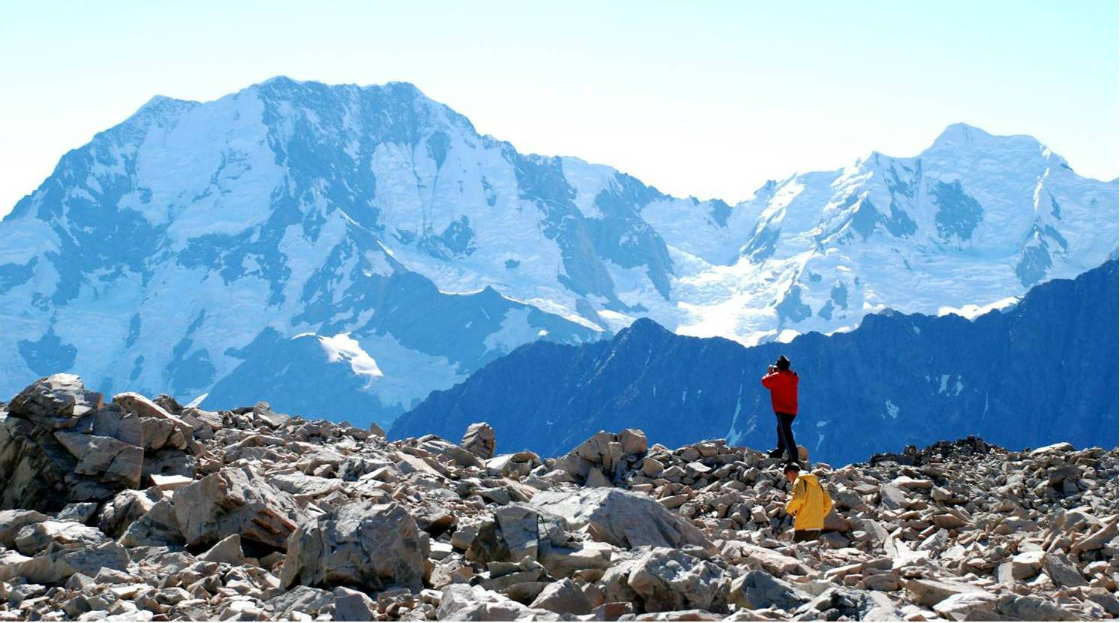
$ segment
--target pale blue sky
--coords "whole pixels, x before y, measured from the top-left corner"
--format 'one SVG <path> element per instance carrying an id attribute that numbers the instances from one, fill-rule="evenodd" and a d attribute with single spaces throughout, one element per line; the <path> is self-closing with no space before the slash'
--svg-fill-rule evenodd
<path id="1" fill-rule="evenodd" d="M 872 149 L 899 156 L 917 155 L 948 124 L 962 120 L 997 134 L 1032 134 L 1061 154 L 1082 174 L 1112 180 L 1118 171 L 1118 21 L 1116 1 L 761 2 L 329 2 L 243 1 L 79 2 L 3 0 L 0 4 L 0 215 L 45 179 L 63 153 L 127 117 L 154 94 L 207 101 L 278 74 L 333 83 L 371 84 L 405 80 L 469 117 L 480 131 L 512 142 L 520 151 L 577 156 L 617 167 L 669 193 L 739 201 L 765 181 L 801 171 L 842 167 Z"/>

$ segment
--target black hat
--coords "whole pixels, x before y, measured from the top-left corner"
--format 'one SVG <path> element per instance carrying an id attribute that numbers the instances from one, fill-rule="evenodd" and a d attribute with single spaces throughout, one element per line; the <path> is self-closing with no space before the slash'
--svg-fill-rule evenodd
<path id="1" fill-rule="evenodd" d="M 790 361 L 785 355 L 781 355 L 776 362 L 776 367 L 780 370 L 788 370 L 790 366 Z"/>
<path id="2" fill-rule="evenodd" d="M 796 473 L 800 473 L 800 466 L 795 462 L 789 462 L 785 467 L 783 473 L 789 473 L 791 472 Z"/>

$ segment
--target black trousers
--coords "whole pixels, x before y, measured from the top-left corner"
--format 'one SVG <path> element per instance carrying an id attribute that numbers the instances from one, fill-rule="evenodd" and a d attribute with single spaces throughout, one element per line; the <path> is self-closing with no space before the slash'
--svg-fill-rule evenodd
<path id="1" fill-rule="evenodd" d="M 797 543 L 817 540 L 819 538 L 821 531 L 819 530 L 795 530 L 794 535 L 793 542 Z"/>
<path id="2" fill-rule="evenodd" d="M 776 412 L 778 441 L 777 450 L 787 452 L 789 461 L 795 461 L 799 460 L 797 446 L 793 434 L 791 426 L 793 421 L 796 416 L 792 414 Z"/>

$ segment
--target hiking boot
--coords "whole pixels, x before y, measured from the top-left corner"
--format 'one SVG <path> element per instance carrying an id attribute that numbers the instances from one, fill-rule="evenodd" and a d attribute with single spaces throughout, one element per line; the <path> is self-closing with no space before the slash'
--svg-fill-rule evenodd
<path id="1" fill-rule="evenodd" d="M 781 459 L 785 455 L 785 451 L 782 449 L 775 449 L 768 452 L 768 458 Z"/>

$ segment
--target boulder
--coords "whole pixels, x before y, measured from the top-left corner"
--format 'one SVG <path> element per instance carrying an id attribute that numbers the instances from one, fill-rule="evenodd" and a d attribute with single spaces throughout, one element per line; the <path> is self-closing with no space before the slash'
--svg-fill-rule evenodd
<path id="1" fill-rule="evenodd" d="M 729 602 L 739 607 L 754 610 L 773 607 L 787 611 L 795 609 L 811 600 L 811 596 L 796 589 L 789 584 L 763 571 L 749 571 L 745 574 L 733 580 L 730 587 Z"/>
<path id="2" fill-rule="evenodd" d="M 527 505 L 514 503 L 502 506 L 495 510 L 494 516 L 513 561 L 519 561 L 527 557 L 533 560 L 537 560 L 539 536 L 538 522 L 539 512 L 534 508 Z"/>
<path id="3" fill-rule="evenodd" d="M 1031 456 L 1039 456 L 1051 454 L 1061 454 L 1071 452 L 1075 450 L 1074 446 L 1068 442 L 1061 442 L 1041 447 L 1036 449 L 1031 452 Z"/>
<path id="4" fill-rule="evenodd" d="M 153 443 L 159 442 L 153 449 L 157 449 L 165 445 L 180 448 L 186 447 L 186 441 L 193 438 L 193 427 L 184 420 L 172 414 L 154 402 L 139 394 L 130 392 L 114 395 L 113 403 L 119 405 L 125 413 L 133 413 L 140 417 L 142 425 L 145 419 L 154 419 L 170 425 L 173 430 L 168 432 L 165 438 L 153 440 Z M 143 427 L 146 433 L 152 424 Z"/>
<path id="5" fill-rule="evenodd" d="M 930 607 L 956 594 L 974 592 L 978 589 L 970 585 L 961 582 L 945 581 L 939 581 L 921 578 L 907 580 L 904 584 L 906 588 L 913 596 L 913 601 L 922 606 Z"/>
<path id="6" fill-rule="evenodd" d="M 496 439 L 494 430 L 487 422 L 472 423 L 467 429 L 459 445 L 480 459 L 487 460 L 494 456 L 496 445 Z"/>
<path id="7" fill-rule="evenodd" d="M 235 566 L 246 564 L 246 560 L 242 548 L 240 534 L 233 534 L 221 540 L 198 558 L 208 562 L 227 563 Z"/>
<path id="8" fill-rule="evenodd" d="M 654 548 L 639 557 L 629 565 L 622 567 L 627 588 L 634 593 L 641 610 L 648 612 L 663 612 L 690 609 L 697 609 L 715 612 L 727 612 L 728 585 L 722 571 L 717 565 L 669 548 Z M 605 575 L 604 582 L 611 582 Z"/>
<path id="9" fill-rule="evenodd" d="M 269 428 L 276 429 L 282 427 L 291 420 L 291 416 L 285 414 L 273 412 L 270 403 L 264 401 L 256 403 L 252 410 L 252 414 L 255 421 L 262 423 Z"/>
<path id="10" fill-rule="evenodd" d="M 1079 554 L 1082 552 L 1099 550 L 1105 546 L 1105 544 L 1116 539 L 1118 535 L 1118 527 L 1117 520 L 1115 517 L 1104 526 L 1084 537 L 1073 544 L 1070 551 L 1074 554 Z"/>
<path id="11" fill-rule="evenodd" d="M 472 586 L 461 584 L 453 584 L 443 589 L 436 619 L 441 620 L 480 621 L 516 621 L 525 620 L 556 621 L 561 620 L 560 615 L 549 611 L 527 607 L 498 593 L 479 586 Z"/>
<path id="12" fill-rule="evenodd" d="M 132 522 L 147 514 L 162 497 L 162 493 L 158 490 L 146 491 L 126 490 L 119 493 L 104 505 L 98 518 L 98 526 L 102 532 L 113 538 L 119 538 Z"/>
<path id="13" fill-rule="evenodd" d="M 108 568 L 123 571 L 128 567 L 129 557 L 124 547 L 114 541 L 107 541 L 95 547 L 72 549 L 68 549 L 54 542 L 44 551 L 18 565 L 14 575 L 24 577 L 29 581 L 44 584 L 57 584 L 76 573 L 81 573 L 94 578 L 100 570 Z"/>
<path id="14" fill-rule="evenodd" d="M 344 505 L 334 511 L 303 522 L 291 537 L 281 574 L 281 585 L 288 588 L 297 583 L 308 586 L 345 585 L 379 591 L 388 586 L 402 586 L 414 591 L 422 590 L 428 548 L 415 521 L 405 508 L 397 504 L 375 504 L 365 500 Z"/>
<path id="15" fill-rule="evenodd" d="M 564 615 L 584 615 L 590 613 L 592 609 L 592 605 L 583 592 L 572 580 L 566 578 L 547 585 L 530 604 L 530 608 L 546 610 Z"/>
<path id="16" fill-rule="evenodd" d="M 108 540 L 104 534 L 98 529 L 74 522 L 49 521 L 26 525 L 19 530 L 14 540 L 15 547 L 21 553 L 28 556 L 32 556 L 48 548 L 53 542 L 67 549 L 77 549 L 94 547 Z"/>
<path id="17" fill-rule="evenodd" d="M 0 409 L 0 509 L 24 509 L 48 512 L 59 510 L 71 501 L 70 485 L 75 477 L 74 471 L 77 461 L 54 437 L 54 427 L 42 427 L 29 420 L 14 416 Z M 111 496 L 110 487 L 100 487 L 98 493 Z M 85 497 L 99 497 L 95 494 Z"/>
<path id="18" fill-rule="evenodd" d="M 1046 573 L 1056 585 L 1064 587 L 1077 587 L 1089 585 L 1088 583 L 1074 564 L 1070 562 L 1069 558 L 1063 554 L 1059 553 L 1051 553 L 1044 556 L 1042 565 Z"/>
<path id="19" fill-rule="evenodd" d="M 335 621 L 373 621 L 378 620 L 378 605 L 364 593 L 342 586 L 334 588 L 334 605 L 332 615 Z"/>
<path id="20" fill-rule="evenodd" d="M 998 613 L 1015 620 L 1024 621 L 1067 621 L 1080 620 L 1077 615 L 1037 596 L 1029 595 L 1007 595 L 999 599 L 997 606 Z"/>
<path id="21" fill-rule="evenodd" d="M 308 617 L 302 620 L 310 620 L 314 617 L 318 617 L 321 612 L 333 608 L 335 601 L 335 595 L 328 591 L 306 586 L 297 586 L 291 590 L 272 596 L 266 601 L 265 606 L 276 620 L 299 620 L 303 617 Z"/>
<path id="22" fill-rule="evenodd" d="M 228 467 L 180 489 L 174 493 L 173 504 L 179 530 L 189 546 L 198 547 L 209 545 L 233 534 L 240 534 L 242 538 L 275 549 L 284 549 L 289 536 L 305 515 L 290 495 L 274 488 L 247 467 Z"/>
<path id="23" fill-rule="evenodd" d="M 952 621 L 960 621 L 993 620 L 997 601 L 997 596 L 981 591 L 973 591 L 955 594 L 939 602 L 933 606 L 934 611 L 941 616 Z"/>
<path id="24" fill-rule="evenodd" d="M 171 477 L 190 480 L 194 479 L 197 475 L 199 459 L 185 450 L 169 447 L 164 447 L 160 449 L 145 453 L 142 474 L 142 482 L 157 485 L 157 479 L 161 477 L 165 479 Z"/>
<path id="25" fill-rule="evenodd" d="M 0 546 L 12 549 L 15 545 L 15 539 L 20 529 L 27 525 L 40 523 L 49 520 L 48 516 L 33 510 L 5 510 L 0 512 Z"/>
<path id="26" fill-rule="evenodd" d="M 620 433 L 619 440 L 622 445 L 622 450 L 625 455 L 642 455 L 647 451 L 648 443 L 646 436 L 642 431 L 635 429 L 625 429 Z"/>
<path id="27" fill-rule="evenodd" d="M 881 504 L 889 510 L 896 510 L 908 508 L 913 502 L 908 498 L 902 489 L 892 484 L 882 484 L 879 488 Z"/>
<path id="28" fill-rule="evenodd" d="M 617 489 L 600 488 L 557 492 L 548 491 L 537 494 L 533 500 L 534 504 L 564 518 L 571 529 L 584 530 L 595 540 L 626 548 L 645 546 L 679 548 L 691 544 L 714 552 L 714 547 L 701 531 L 679 515 L 669 510 L 649 496 Z"/>
<path id="29" fill-rule="evenodd" d="M 144 454 L 143 448 L 123 442 L 115 438 L 61 430 L 54 433 L 55 438 L 78 460 L 73 470 L 75 474 L 90 477 L 121 488 L 135 488 L 139 486 L 141 479 Z"/>
<path id="30" fill-rule="evenodd" d="M 88 524 L 91 519 L 97 514 L 98 508 L 98 504 L 94 502 L 79 502 L 66 505 L 57 515 L 56 519 L 60 521 L 72 521 L 83 524 Z"/>
<path id="31" fill-rule="evenodd" d="M 721 549 L 721 554 L 729 561 L 739 564 L 746 562 L 753 562 L 776 576 L 783 577 L 791 574 L 805 575 L 808 571 L 804 564 L 797 559 L 773 550 L 741 541 L 726 541 Z"/>
<path id="32" fill-rule="evenodd" d="M 7 410 L 12 416 L 29 420 L 40 427 L 48 429 L 63 429 L 75 426 L 78 419 L 101 408 L 103 398 L 101 394 L 86 389 L 78 376 L 71 374 L 55 374 L 50 376 L 41 378 L 18 394 L 7 406 Z"/>
<path id="33" fill-rule="evenodd" d="M 178 518 L 171 500 L 166 498 L 159 501 L 145 514 L 130 524 L 118 541 L 126 547 L 178 547 L 185 544 L 185 540 L 180 532 Z"/>
<path id="34" fill-rule="evenodd" d="M 1010 562 L 1012 579 L 1017 580 L 1026 579 L 1037 575 L 1041 569 L 1043 560 L 1045 553 L 1040 550 L 1022 552 L 1014 556 Z"/>

